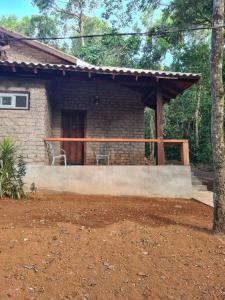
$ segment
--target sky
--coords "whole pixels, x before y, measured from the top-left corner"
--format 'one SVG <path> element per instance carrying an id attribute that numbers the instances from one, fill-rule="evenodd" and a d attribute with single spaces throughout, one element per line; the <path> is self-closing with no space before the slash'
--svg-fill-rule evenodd
<path id="1" fill-rule="evenodd" d="M 0 5 L 1 11 L 0 15 L 15 15 L 19 17 L 23 17 L 24 16 L 38 13 L 38 9 L 31 4 L 32 0 L 0 0 Z M 169 0 L 164 0 L 164 4 L 167 4 L 171 1 Z M 97 15 L 101 15 L 101 10 L 97 11 Z"/>
<path id="2" fill-rule="evenodd" d="M 31 0 L 0 0 L 1 16 L 6 15 L 12 15 L 12 14 L 17 16 L 20 17 L 33 14 L 38 13 L 38 12 L 37 8 L 33 7 L 31 3 Z"/>

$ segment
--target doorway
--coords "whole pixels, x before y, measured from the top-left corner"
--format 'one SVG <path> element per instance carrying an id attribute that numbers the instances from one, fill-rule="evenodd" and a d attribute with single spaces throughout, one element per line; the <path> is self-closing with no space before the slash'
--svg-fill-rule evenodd
<path id="1" fill-rule="evenodd" d="M 85 118 L 86 114 L 85 111 L 62 111 L 62 136 L 65 138 L 84 138 L 85 136 Z M 63 142 L 62 147 L 64 149 L 66 153 L 67 161 L 68 165 L 83 165 L 84 163 L 84 143 L 80 142 Z"/>

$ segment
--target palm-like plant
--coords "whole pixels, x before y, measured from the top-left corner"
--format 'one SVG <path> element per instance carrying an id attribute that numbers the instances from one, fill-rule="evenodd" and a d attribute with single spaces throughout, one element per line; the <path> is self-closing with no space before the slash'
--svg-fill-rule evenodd
<path id="1" fill-rule="evenodd" d="M 4 138 L 0 145 L 0 198 L 7 196 L 13 198 L 19 198 L 25 194 L 23 189 L 24 185 L 23 178 L 26 173 L 26 166 L 22 156 L 17 154 L 17 150 L 13 141 L 11 138 Z"/>

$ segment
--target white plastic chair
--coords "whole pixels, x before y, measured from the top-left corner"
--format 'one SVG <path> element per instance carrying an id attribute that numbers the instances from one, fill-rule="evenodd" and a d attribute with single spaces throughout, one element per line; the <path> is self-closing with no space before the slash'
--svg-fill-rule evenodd
<path id="1" fill-rule="evenodd" d="M 56 152 L 55 145 L 54 145 L 51 143 L 47 142 L 46 144 L 47 148 L 47 151 L 51 160 L 51 165 L 55 165 L 56 158 L 57 159 L 63 159 L 65 167 L 67 164 L 67 162 L 66 153 L 64 149 L 60 149 L 60 154 L 56 155 Z"/>
<path id="2" fill-rule="evenodd" d="M 107 164 L 109 165 L 109 153 L 105 154 L 102 154 L 95 152 L 96 160 L 97 165 L 99 165 L 99 161 L 102 160 L 107 160 Z"/>

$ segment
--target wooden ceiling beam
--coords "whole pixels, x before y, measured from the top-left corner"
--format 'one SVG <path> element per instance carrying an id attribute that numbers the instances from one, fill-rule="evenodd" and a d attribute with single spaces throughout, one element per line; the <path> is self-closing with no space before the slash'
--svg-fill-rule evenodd
<path id="1" fill-rule="evenodd" d="M 189 87 L 193 84 L 191 81 L 179 80 L 175 81 L 177 82 L 169 82 L 169 86 L 175 89 L 179 89 L 180 91 L 180 92 L 184 90 L 188 87 Z"/>
<path id="2" fill-rule="evenodd" d="M 167 96 L 168 95 L 170 97 L 174 97 L 180 93 L 179 91 L 172 89 L 169 88 L 164 86 L 165 87 L 160 87 L 161 91 L 162 89 L 163 95 Z"/>
<path id="3" fill-rule="evenodd" d="M 152 90 L 148 92 L 148 93 L 143 96 L 142 97 L 143 101 L 146 101 L 147 103 L 148 99 L 152 98 L 155 94 L 155 89 L 152 89 Z"/>

